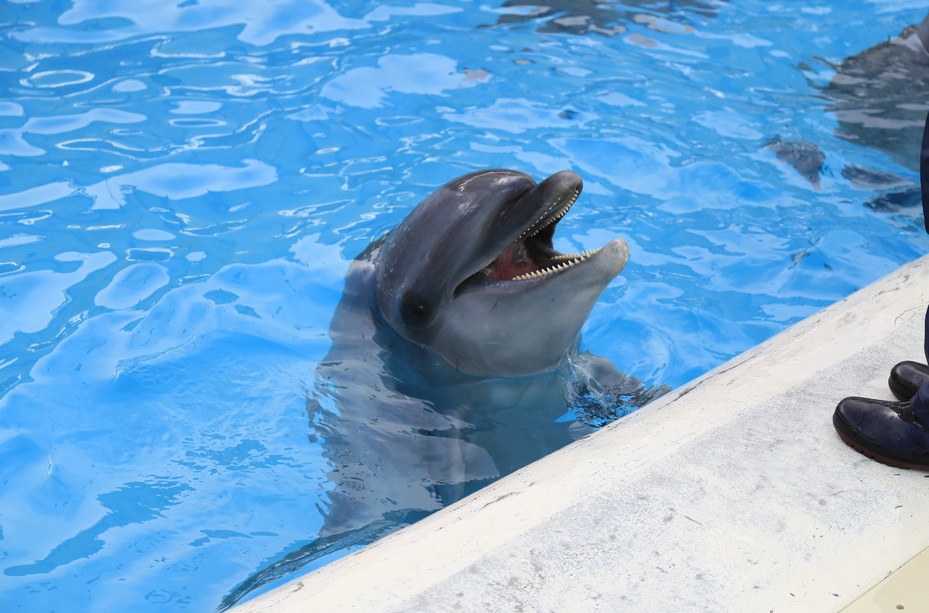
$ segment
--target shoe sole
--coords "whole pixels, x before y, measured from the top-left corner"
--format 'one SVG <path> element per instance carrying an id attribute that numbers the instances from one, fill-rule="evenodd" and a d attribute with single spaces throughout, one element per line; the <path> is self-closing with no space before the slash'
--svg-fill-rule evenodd
<path id="1" fill-rule="evenodd" d="M 929 465 L 910 462 L 903 460 L 880 454 L 866 447 L 853 437 L 854 436 L 844 430 L 845 424 L 835 413 L 833 416 L 833 425 L 840 438 L 850 447 L 859 453 L 871 459 L 892 467 L 925 471 L 929 470 Z"/>

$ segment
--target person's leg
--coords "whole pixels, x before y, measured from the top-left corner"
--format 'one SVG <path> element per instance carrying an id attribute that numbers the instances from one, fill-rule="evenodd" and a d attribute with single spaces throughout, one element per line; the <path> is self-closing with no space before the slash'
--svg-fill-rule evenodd
<path id="1" fill-rule="evenodd" d="M 925 427 L 929 428 L 929 381 L 924 381 L 920 385 L 916 393 L 910 401 L 910 405 L 917 420 Z M 927 308 L 924 330 L 924 353 L 929 364 L 929 308 Z"/>
<path id="2" fill-rule="evenodd" d="M 929 116 L 928 114 L 921 143 L 920 164 L 920 178 L 922 205 L 924 217 L 924 226 L 929 233 Z M 929 21 L 929 15 L 926 20 Z"/>
<path id="3" fill-rule="evenodd" d="M 899 400 L 908 402 L 913 399 L 921 385 L 929 380 L 929 331 L 929 309 L 927 309 L 924 333 L 924 351 L 926 355 L 926 362 L 922 363 L 906 360 L 897 364 L 892 368 L 888 381 L 890 389 Z"/>
<path id="4" fill-rule="evenodd" d="M 927 309 L 926 317 L 924 327 L 924 353 L 927 360 L 927 364 L 929 364 L 929 307 Z"/>
<path id="5" fill-rule="evenodd" d="M 916 418 L 922 426 L 929 428 L 929 382 L 924 382 L 919 388 L 914 396 L 910 401 L 910 405 Z"/>
<path id="6" fill-rule="evenodd" d="M 929 381 L 926 377 L 925 366 L 910 362 L 903 362 L 895 367 L 890 380 L 891 388 L 899 398 L 909 397 L 908 401 L 897 402 L 855 397 L 846 398 L 839 403 L 833 416 L 833 424 L 842 440 L 864 455 L 893 466 L 929 470 Z M 924 338 L 924 349 L 929 363 L 929 308 L 927 311 Z"/>

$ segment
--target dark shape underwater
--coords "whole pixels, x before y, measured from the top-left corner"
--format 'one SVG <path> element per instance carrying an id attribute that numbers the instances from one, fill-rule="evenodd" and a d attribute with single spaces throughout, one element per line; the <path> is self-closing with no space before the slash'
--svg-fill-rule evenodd
<path id="1" fill-rule="evenodd" d="M 675 2 L 664 0 L 626 0 L 622 2 L 599 0 L 508 0 L 502 4 L 504 8 L 524 8 L 522 12 L 508 13 L 500 16 L 496 25 L 527 23 L 537 23 L 536 31 L 540 33 L 565 33 L 577 35 L 596 34 L 611 36 L 627 31 L 622 22 L 651 18 L 656 14 L 668 15 L 670 20 L 687 21 L 685 10 L 707 17 L 714 17 L 721 1 L 705 0 L 682 0 Z"/>
<path id="2" fill-rule="evenodd" d="M 839 122 L 835 135 L 850 142 L 882 151 L 892 156 L 897 163 L 915 170 L 920 159 L 921 134 L 929 104 L 929 14 L 919 26 L 907 27 L 896 37 L 846 59 L 836 69 L 836 73 L 821 93 L 833 103 L 829 109 L 834 112 Z"/>
<path id="3" fill-rule="evenodd" d="M 820 185 L 820 180 L 825 160 L 825 154 L 817 145 L 804 141 L 792 141 L 775 138 L 766 142 L 765 146 L 776 154 L 777 159 L 790 165 L 802 176 L 808 180 L 817 189 Z"/>

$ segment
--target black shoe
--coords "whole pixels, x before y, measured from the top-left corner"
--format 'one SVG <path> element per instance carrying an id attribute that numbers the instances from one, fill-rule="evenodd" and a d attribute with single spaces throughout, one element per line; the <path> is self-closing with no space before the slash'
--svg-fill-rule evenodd
<path id="1" fill-rule="evenodd" d="M 894 395 L 902 401 L 908 401 L 914 397 L 921 384 L 929 380 L 929 366 L 924 365 L 913 361 L 904 361 L 897 364 L 892 370 L 888 382 L 890 388 Z"/>
<path id="2" fill-rule="evenodd" d="M 916 418 L 908 402 L 898 402 L 852 397 L 841 401 L 836 408 L 833 418 L 834 428 L 845 443 L 866 456 L 891 466 L 929 470 L 929 431 Z"/>

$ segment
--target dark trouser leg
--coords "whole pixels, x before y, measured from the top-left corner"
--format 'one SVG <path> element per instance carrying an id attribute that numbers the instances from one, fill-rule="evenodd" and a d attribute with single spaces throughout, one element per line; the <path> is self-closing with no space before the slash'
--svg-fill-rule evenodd
<path id="1" fill-rule="evenodd" d="M 927 308 L 927 312 L 924 327 L 924 353 L 927 360 L 927 364 L 929 364 L 929 308 Z"/>
<path id="2" fill-rule="evenodd" d="M 929 382 L 925 382 L 919 387 L 915 396 L 911 399 L 910 403 L 916 417 L 924 427 L 929 427 Z M 927 363 L 929 363 L 929 309 L 927 309 L 924 334 L 924 351 L 926 355 Z"/>
<path id="3" fill-rule="evenodd" d="M 924 382 L 919 388 L 915 396 L 911 399 L 910 404 L 918 421 L 925 427 L 929 428 L 929 382 Z"/>

